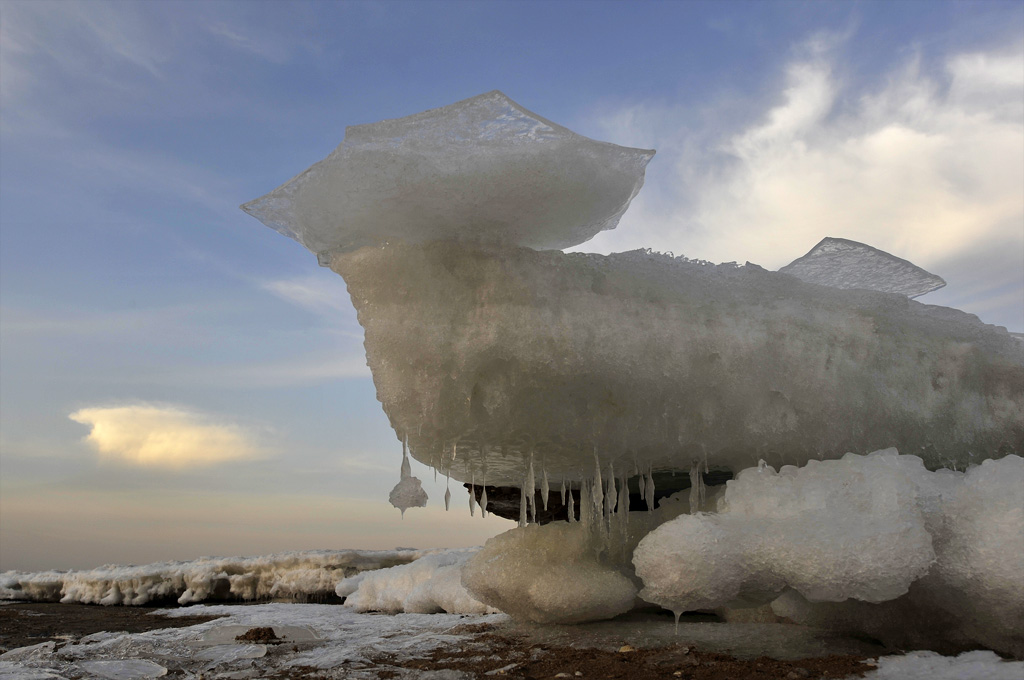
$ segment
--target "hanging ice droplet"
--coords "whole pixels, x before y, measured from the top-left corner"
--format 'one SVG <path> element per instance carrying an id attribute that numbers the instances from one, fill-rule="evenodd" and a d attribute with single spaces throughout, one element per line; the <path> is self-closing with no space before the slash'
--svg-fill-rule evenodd
<path id="1" fill-rule="evenodd" d="M 576 522 L 574 500 L 571 490 L 571 485 L 568 491 L 568 497 L 567 502 L 562 503 L 567 506 L 567 522 L 572 523 Z M 563 499 L 566 490 L 564 480 L 563 482 Z"/>
<path id="2" fill-rule="evenodd" d="M 450 488 L 446 488 L 446 492 L 444 497 L 445 505 L 446 512 L 449 511 L 451 498 Z"/>
<path id="3" fill-rule="evenodd" d="M 480 500 L 481 516 L 486 519 L 487 513 L 487 507 L 488 503 L 486 486 L 485 483 L 482 487 L 482 491 Z"/>
<path id="4" fill-rule="evenodd" d="M 548 497 L 550 493 L 548 475 L 545 467 L 542 474 L 542 484 L 541 489 L 543 508 L 546 512 L 548 508 Z"/>

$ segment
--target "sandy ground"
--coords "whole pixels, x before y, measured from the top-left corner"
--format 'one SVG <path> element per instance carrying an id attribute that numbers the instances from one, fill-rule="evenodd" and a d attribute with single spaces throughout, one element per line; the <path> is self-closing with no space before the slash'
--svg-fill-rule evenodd
<path id="1" fill-rule="evenodd" d="M 463 644 L 439 647 L 428 654 L 405 655 L 384 651 L 371 659 L 371 666 L 361 665 L 357 677 L 397 678 L 437 677 L 466 678 L 618 678 L 644 680 L 651 678 L 713 680 L 749 678 L 758 680 L 857 677 L 870 670 L 868 647 L 860 654 L 817 654 L 803 658 L 775 659 L 759 653 L 757 643 L 743 647 L 737 655 L 719 651 L 726 642 L 709 643 L 714 649 L 703 649 L 680 637 L 645 638 L 639 649 L 618 640 L 630 624 L 608 627 L 539 627 L 469 623 L 449 632 L 462 636 Z M 179 616 L 188 610 L 177 610 L 173 618 L 153 614 L 155 607 L 111 607 L 65 604 L 16 603 L 0 607 L 0 645 L 8 650 L 52 640 L 61 645 L 75 644 L 81 637 L 102 631 L 123 631 L 135 633 L 166 628 L 181 628 L 215 620 L 217 616 Z M 269 677 L 281 680 L 350 677 L 345 667 L 326 669 L 301 666 L 275 670 Z M 266 638 L 267 628 L 246 630 L 249 638 L 272 646 L 279 641 Z M 801 647 L 791 647 L 788 656 L 800 655 Z M 636 630 L 651 623 L 638 620 Z M 670 631 L 671 623 L 658 627 Z M 770 646 L 773 642 L 766 638 L 763 645 Z M 172 670 L 167 677 L 180 675 Z"/>

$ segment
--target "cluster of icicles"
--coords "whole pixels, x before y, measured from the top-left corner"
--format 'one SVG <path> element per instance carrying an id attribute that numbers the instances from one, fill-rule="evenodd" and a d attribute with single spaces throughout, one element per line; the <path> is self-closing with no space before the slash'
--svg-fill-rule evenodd
<path id="1" fill-rule="evenodd" d="M 560 487 L 561 502 L 566 511 L 568 523 L 580 522 L 586 529 L 594 529 L 606 537 L 616 532 L 625 534 L 630 503 L 628 481 L 631 476 L 637 477 L 640 494 L 650 512 L 655 509 L 655 485 L 652 465 L 641 471 L 637 462 L 633 462 L 633 474 L 623 471 L 617 478 L 613 463 L 609 463 L 604 473 L 595 447 L 593 475 L 589 477 L 582 472 L 576 487 L 580 501 L 578 521 L 573 492 L 575 482 L 562 480 Z M 522 527 L 537 523 L 537 491 L 539 488 L 542 507 L 546 512 L 551 489 L 547 470 L 541 465 L 540 483 L 538 487 L 533 450 L 524 455 L 524 471 L 520 489 L 520 507 L 518 525 Z M 694 461 L 689 474 L 691 483 L 689 503 L 691 513 L 699 511 L 705 505 L 706 489 L 701 471 L 701 462 Z M 484 465 L 480 483 L 481 489 L 479 501 L 477 501 L 475 472 L 471 472 L 469 488 L 469 510 L 472 517 L 479 505 L 482 517 L 486 517 L 488 504 L 486 481 L 486 465 Z M 402 479 L 408 477 L 408 439 L 403 437 L 403 458 Z M 445 510 L 451 510 L 450 467 L 446 475 Z M 456 454 L 456 447 L 452 446 L 452 461 Z M 434 465 L 435 482 L 439 468 Z M 705 474 L 708 470 L 706 459 L 703 464 Z M 488 448 L 485 444 L 481 450 L 486 454 Z"/>

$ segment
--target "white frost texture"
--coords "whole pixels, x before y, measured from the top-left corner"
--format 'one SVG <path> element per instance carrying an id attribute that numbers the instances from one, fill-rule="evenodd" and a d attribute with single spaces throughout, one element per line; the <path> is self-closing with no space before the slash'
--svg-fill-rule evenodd
<path id="1" fill-rule="evenodd" d="M 643 184 L 645 167 L 655 153 L 588 139 L 526 110 L 500 92 L 494 91 L 452 104 L 403 118 L 347 127 L 344 140 L 334 152 L 276 190 L 241 207 L 274 230 L 295 239 L 320 256 L 393 241 L 411 243 L 445 240 L 529 246 L 536 249 L 561 248 L 585 242 L 602 230 L 613 229 Z"/>
<path id="2" fill-rule="evenodd" d="M 785 467 L 777 473 L 767 466 L 745 470 L 729 484 L 716 514 L 683 515 L 659 527 L 641 541 L 632 558 L 645 585 L 639 596 L 675 611 L 760 604 L 787 590 L 773 607 L 777 613 L 800 621 L 874 633 L 884 640 L 894 638 L 884 622 L 902 611 L 904 626 L 918 631 L 922 642 L 965 646 L 975 642 L 1016 655 L 1024 653 L 1024 461 L 1015 455 L 984 463 L 964 473 L 925 470 L 919 458 L 887 450 L 864 456 L 849 454 L 837 461 L 811 462 L 805 468 Z M 904 604 L 875 608 L 867 603 L 907 600 Z M 816 605 L 812 602 L 834 602 L 840 605 Z"/>
<path id="3" fill-rule="evenodd" d="M 336 593 L 347 598 L 344 605 L 358 612 L 378 611 L 391 614 L 404 613 L 432 614 L 445 612 L 451 614 L 484 614 L 498 611 L 475 600 L 461 584 L 461 571 L 464 563 L 475 553 L 476 549 L 444 551 L 421 558 L 412 563 L 360 574 L 338 584 Z"/>
<path id="4" fill-rule="evenodd" d="M 192 561 L 155 563 L 141 566 L 108 565 L 91 570 L 56 571 L 29 573 L 9 571 L 0 574 L 0 599 L 112 605 L 139 605 L 172 599 L 181 604 L 222 600 L 295 599 L 313 599 L 333 594 L 339 582 L 360 572 L 408 563 L 434 551 L 401 550 L 379 551 L 342 550 L 289 552 L 256 557 L 202 558 Z"/>

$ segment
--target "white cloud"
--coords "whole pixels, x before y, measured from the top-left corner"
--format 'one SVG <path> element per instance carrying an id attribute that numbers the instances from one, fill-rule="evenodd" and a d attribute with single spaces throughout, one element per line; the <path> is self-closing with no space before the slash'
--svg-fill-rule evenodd
<path id="1" fill-rule="evenodd" d="M 340 320 L 354 319 L 354 312 L 346 286 L 342 278 L 333 274 L 327 275 L 313 275 L 268 281 L 261 284 L 263 288 L 283 300 L 336 323 Z"/>
<path id="2" fill-rule="evenodd" d="M 659 149 L 648 175 L 648 184 L 617 230 L 600 235 L 581 249 L 607 252 L 644 246 L 714 261 L 751 261 L 775 269 L 803 254 L 825 236 L 845 237 L 875 245 L 942 275 L 985 244 L 994 245 L 1001 262 L 975 272 L 976 283 L 994 289 L 1015 286 L 1020 309 L 1024 306 L 1024 56 L 1018 47 L 1011 52 L 959 54 L 948 57 L 937 75 L 926 73 L 919 56 L 875 81 L 879 85 L 859 90 L 835 74 L 842 69 L 821 50 L 790 62 L 779 98 L 752 123 L 730 129 L 714 124 L 715 116 L 684 114 L 680 105 L 634 103 L 605 115 L 601 122 L 608 138 L 637 140 Z M 724 110 L 719 120 L 738 120 Z M 686 128 L 696 120 L 706 126 Z"/>
<path id="3" fill-rule="evenodd" d="M 84 408 L 70 414 L 70 420 L 93 427 L 85 441 L 97 451 L 102 459 L 143 466 L 178 469 L 260 457 L 260 452 L 253 442 L 251 435 L 237 425 L 217 422 L 205 415 L 175 407 L 140 404 L 127 406 Z"/>

